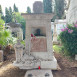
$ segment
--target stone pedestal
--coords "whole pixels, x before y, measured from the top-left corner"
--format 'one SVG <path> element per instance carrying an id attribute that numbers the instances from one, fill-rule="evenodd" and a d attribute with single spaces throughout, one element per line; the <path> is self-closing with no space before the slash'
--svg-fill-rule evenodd
<path id="1" fill-rule="evenodd" d="M 51 70 L 30 70 L 26 72 L 25 77 L 53 77 L 52 72 Z"/>
<path id="2" fill-rule="evenodd" d="M 18 39 L 17 44 L 14 45 L 16 58 L 16 62 L 19 63 L 20 62 L 23 55 L 23 46 Z"/>
<path id="3" fill-rule="evenodd" d="M 0 62 L 4 61 L 3 60 L 3 50 L 0 50 Z"/>

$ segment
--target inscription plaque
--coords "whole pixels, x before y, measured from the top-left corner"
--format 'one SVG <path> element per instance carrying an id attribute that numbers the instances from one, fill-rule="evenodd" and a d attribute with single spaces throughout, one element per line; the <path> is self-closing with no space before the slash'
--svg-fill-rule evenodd
<path id="1" fill-rule="evenodd" d="M 47 44 L 46 37 L 35 37 L 37 38 L 32 37 L 31 44 L 31 52 L 46 52 L 47 50 Z"/>

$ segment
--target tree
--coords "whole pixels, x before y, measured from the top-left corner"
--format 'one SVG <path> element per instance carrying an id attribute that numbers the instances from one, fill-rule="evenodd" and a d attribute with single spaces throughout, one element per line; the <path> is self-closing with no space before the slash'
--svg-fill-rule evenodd
<path id="1" fill-rule="evenodd" d="M 52 0 L 43 0 L 44 9 L 44 13 L 52 13 Z"/>
<path id="2" fill-rule="evenodd" d="M 55 4 L 56 4 L 55 8 L 56 14 L 57 15 L 60 20 L 64 14 L 64 7 L 65 3 L 64 5 L 64 0 L 55 0 Z"/>
<path id="3" fill-rule="evenodd" d="M 2 19 L 4 20 L 4 15 L 3 14 L 1 4 L 0 7 L 0 14 Z"/>
<path id="4" fill-rule="evenodd" d="M 5 8 L 5 19 L 6 23 L 12 22 L 12 18 L 8 8 Z"/>
<path id="5" fill-rule="evenodd" d="M 31 10 L 29 6 L 27 8 L 27 13 L 31 13 Z"/>
<path id="6" fill-rule="evenodd" d="M 2 8 L 0 4 L 0 12 L 1 16 L 3 13 L 2 12 Z"/>
<path id="7" fill-rule="evenodd" d="M 9 12 L 8 8 L 5 8 L 5 19 L 6 23 L 10 22 L 9 16 L 10 18 L 9 13 Z"/>
<path id="8" fill-rule="evenodd" d="M 35 3 L 33 5 L 33 12 L 36 13 L 43 13 L 43 3 L 40 1 L 35 1 Z"/>
<path id="9" fill-rule="evenodd" d="M 13 16 L 12 12 L 13 14 L 12 9 L 10 6 L 9 9 L 10 20 L 12 23 Z"/>
<path id="10" fill-rule="evenodd" d="M 13 10 L 14 12 L 18 12 L 18 9 L 14 3 Z"/>
<path id="11" fill-rule="evenodd" d="M 10 14 L 12 14 L 12 8 L 10 6 L 9 9 Z"/>

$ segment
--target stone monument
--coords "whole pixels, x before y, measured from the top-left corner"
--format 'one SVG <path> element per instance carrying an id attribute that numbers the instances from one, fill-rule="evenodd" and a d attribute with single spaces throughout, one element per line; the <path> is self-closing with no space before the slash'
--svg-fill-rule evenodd
<path id="1" fill-rule="evenodd" d="M 40 14 L 27 14 L 23 13 L 22 15 L 26 20 L 26 34 L 25 45 L 26 43 L 25 47 L 25 51 L 24 49 L 22 53 L 24 53 L 23 54 L 21 58 L 21 60 L 17 59 L 16 59 L 17 60 L 13 63 L 16 67 L 17 66 L 21 69 L 32 69 L 36 68 L 47 69 L 53 69 L 53 70 L 57 69 L 57 61 L 54 56 L 53 51 L 52 45 L 53 47 L 52 41 L 51 26 L 51 19 L 52 19 L 54 15 L 52 14 L 47 13 L 49 14 L 42 14 L 44 13 Z M 18 44 L 17 48 L 16 46 L 14 46 L 18 49 L 15 49 L 17 55 L 18 54 L 22 52 L 18 52 L 20 51 L 24 48 L 21 47 L 21 44 Z M 18 58 L 20 56 L 16 57 Z M 37 77 L 39 77 L 38 75 Z"/>

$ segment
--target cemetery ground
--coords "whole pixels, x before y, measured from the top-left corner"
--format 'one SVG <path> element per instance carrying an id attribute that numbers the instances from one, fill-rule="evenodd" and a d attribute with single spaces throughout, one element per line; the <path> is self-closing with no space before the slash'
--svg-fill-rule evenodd
<path id="1" fill-rule="evenodd" d="M 52 71 L 53 75 L 53 77 L 77 77 L 77 61 L 73 60 L 75 59 L 70 59 L 69 57 L 63 56 L 63 54 L 58 52 L 54 52 L 54 54 L 58 62 L 59 67 L 60 65 L 61 70 L 54 70 Z M 13 64 L 12 64 L 15 59 L 15 55 L 13 52 L 11 55 L 10 53 L 7 57 L 7 60 L 3 62 L 0 63 L 0 77 L 24 77 L 24 76 L 26 72 L 26 70 L 22 70 L 17 67 L 13 66 Z M 57 50 L 58 50 L 58 49 L 57 48 Z"/>

